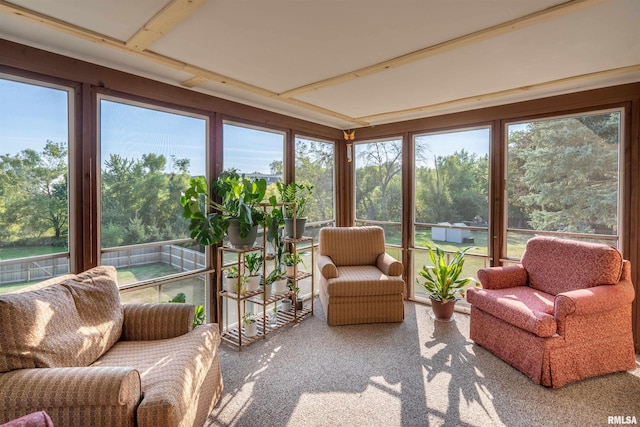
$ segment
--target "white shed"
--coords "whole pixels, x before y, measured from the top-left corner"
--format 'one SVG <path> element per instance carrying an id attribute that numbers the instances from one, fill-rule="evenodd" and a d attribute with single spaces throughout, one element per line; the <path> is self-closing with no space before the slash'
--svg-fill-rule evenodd
<path id="1" fill-rule="evenodd" d="M 447 241 L 451 242 L 460 243 L 466 243 L 471 236 L 471 232 L 472 231 L 458 228 L 452 228 L 447 231 Z M 453 226 L 460 227 L 467 227 L 467 225 L 463 223 L 454 223 Z"/>
<path id="2" fill-rule="evenodd" d="M 442 223 L 438 223 L 438 225 L 442 225 L 444 227 L 432 227 L 432 240 L 437 241 L 447 241 L 448 231 L 451 231 L 447 229 L 452 225 L 450 223 L 446 222 L 440 222 Z"/>

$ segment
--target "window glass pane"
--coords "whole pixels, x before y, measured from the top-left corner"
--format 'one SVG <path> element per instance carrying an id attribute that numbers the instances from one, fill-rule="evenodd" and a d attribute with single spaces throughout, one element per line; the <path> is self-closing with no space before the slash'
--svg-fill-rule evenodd
<path id="1" fill-rule="evenodd" d="M 507 255 L 511 258 L 519 258 L 522 254 L 527 240 L 537 234 L 547 234 L 589 241 L 598 241 L 614 245 L 618 244 L 619 222 L 619 184 L 620 113 L 616 111 L 512 124 L 508 125 L 508 212 Z"/>
<path id="2" fill-rule="evenodd" d="M 385 229 L 386 244 L 401 244 L 402 194 L 402 139 L 384 141 L 355 144 L 355 198 L 356 224 L 361 225 L 377 224 Z"/>
<path id="3" fill-rule="evenodd" d="M 69 187 L 69 119 L 70 115 L 69 94 L 66 90 L 0 78 L 0 176 L 0 293 L 10 292 L 23 286 L 69 272 Z"/>
<path id="4" fill-rule="evenodd" d="M 284 133 L 246 127 L 225 123 L 223 127 L 223 135 L 224 143 L 223 152 L 225 169 L 234 169 L 250 178 L 266 178 L 268 185 L 267 198 L 276 193 L 275 182 L 284 180 Z"/>
<path id="5" fill-rule="evenodd" d="M 334 170 L 335 148 L 333 143 L 319 141 L 305 138 L 297 137 L 296 142 L 295 181 L 299 184 L 308 184 L 313 186 L 313 193 L 307 202 L 306 209 L 307 221 L 306 234 L 316 237 L 320 226 L 331 226 L 335 225 L 334 200 L 335 196 L 334 183 Z M 321 223 L 316 225 L 313 223 Z"/>
<path id="6" fill-rule="evenodd" d="M 195 302 L 201 306 L 205 298 L 205 277 L 201 275 L 181 280 L 170 282 L 165 284 L 123 291 L 121 293 L 121 299 L 123 303 L 160 303 L 167 302 L 175 298 L 181 294 L 185 295 L 185 301 L 190 303 Z M 133 274 L 144 274 L 141 270 L 141 268 L 137 268 L 138 271 Z"/>
<path id="7" fill-rule="evenodd" d="M 100 99 L 101 202 L 101 243 L 102 247 L 101 264 L 117 266 L 119 285 L 127 285 L 132 277 L 134 282 L 162 277 L 180 272 L 202 268 L 202 263 L 196 260 L 203 258 L 204 249 L 190 242 L 184 243 L 184 239 L 188 237 L 188 221 L 182 218 L 182 208 L 180 204 L 180 194 L 188 185 L 190 177 L 205 175 L 207 119 L 171 111 L 161 111 L 150 106 L 140 106 L 108 99 Z"/>
<path id="8" fill-rule="evenodd" d="M 477 270 L 488 264 L 489 165 L 490 128 L 481 128 L 450 132 L 419 135 L 414 138 L 415 176 L 415 216 L 414 241 L 416 249 L 436 245 L 451 253 L 465 248 L 472 247 L 465 257 L 465 265 L 462 273 L 463 277 L 475 277 Z M 415 269 L 414 274 L 425 265 L 432 265 L 427 251 L 419 250 L 413 252 Z M 426 296 L 424 287 L 417 284 L 414 289 L 416 296 Z"/>

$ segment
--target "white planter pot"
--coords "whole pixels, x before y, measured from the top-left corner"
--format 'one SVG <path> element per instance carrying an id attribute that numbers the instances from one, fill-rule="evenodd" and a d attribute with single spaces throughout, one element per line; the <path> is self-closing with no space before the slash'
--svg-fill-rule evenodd
<path id="1" fill-rule="evenodd" d="M 225 277 L 224 280 L 224 290 L 228 291 L 229 292 L 236 292 L 237 282 L 238 284 L 238 278 L 233 278 Z"/>
<path id="2" fill-rule="evenodd" d="M 261 276 L 259 275 L 255 275 L 257 276 L 249 276 L 246 284 L 247 292 L 251 292 L 260 290 L 260 282 Z"/>
<path id="3" fill-rule="evenodd" d="M 286 279 L 281 279 L 274 282 L 273 281 L 272 288 L 272 294 L 275 295 L 280 295 L 284 294 L 289 291 L 288 290 L 287 283 L 287 279 L 285 278 Z"/>
<path id="4" fill-rule="evenodd" d="M 265 287 L 264 298 L 263 298 L 265 301 L 271 298 L 272 292 L 272 285 L 268 285 Z"/>
<path id="5" fill-rule="evenodd" d="M 257 335 L 258 328 L 257 330 L 258 323 L 255 320 L 250 323 L 244 325 L 245 331 L 245 335 L 248 337 L 253 337 Z"/>
<path id="6" fill-rule="evenodd" d="M 246 285 L 242 285 L 242 278 L 241 280 L 240 278 L 240 282 L 238 278 L 229 278 L 225 277 L 224 282 L 224 289 L 228 292 L 234 293 L 238 293 L 238 283 L 240 283 L 241 288 L 240 291 L 241 294 L 243 294 L 247 291 Z"/>
<path id="7" fill-rule="evenodd" d="M 294 266 L 285 266 L 285 271 L 287 276 L 292 277 L 294 277 Z"/>

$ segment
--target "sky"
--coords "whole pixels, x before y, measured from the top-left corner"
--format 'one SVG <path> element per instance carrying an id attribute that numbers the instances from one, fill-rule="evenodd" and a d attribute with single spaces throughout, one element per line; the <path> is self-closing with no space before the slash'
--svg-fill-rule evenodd
<path id="1" fill-rule="evenodd" d="M 113 153 L 129 159 L 139 159 L 145 152 L 165 155 L 170 169 L 172 156 L 177 159 L 189 158 L 191 175 L 205 175 L 205 145 L 208 123 L 206 117 L 191 116 L 136 106 L 105 98 L 100 101 L 100 148 L 102 164 Z M 64 90 L 16 82 L 0 78 L 0 154 L 16 154 L 26 148 L 41 150 L 47 141 L 62 142 L 69 141 L 67 103 L 68 93 Z M 275 160 L 283 160 L 284 134 L 254 129 L 226 123 L 223 128 L 225 169 L 233 167 L 244 173 L 258 172 L 270 174 L 270 163 Z M 438 156 L 446 156 L 462 149 L 481 155 L 487 154 L 489 149 L 489 128 L 431 134 L 416 137 L 418 142 L 429 146 L 429 152 Z"/>
<path id="2" fill-rule="evenodd" d="M 205 175 L 207 119 L 116 102 L 107 98 L 100 101 L 100 148 L 102 165 L 113 153 L 129 159 L 139 159 L 145 152 L 165 155 L 170 169 L 172 155 L 177 159 L 189 158 L 191 175 Z M 28 148 L 41 151 L 49 139 L 55 142 L 65 142 L 69 141 L 68 104 L 69 93 L 65 90 L 23 83 L 0 78 L 0 155 L 14 155 Z M 223 131 L 225 140 L 225 168 L 235 167 L 242 172 L 270 173 L 270 162 L 283 159 L 284 137 L 281 133 L 260 131 L 225 123 Z"/>

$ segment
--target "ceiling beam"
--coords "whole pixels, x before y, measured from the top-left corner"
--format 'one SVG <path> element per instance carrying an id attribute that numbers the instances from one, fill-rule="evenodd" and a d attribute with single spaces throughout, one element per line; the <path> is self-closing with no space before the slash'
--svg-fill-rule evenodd
<path id="1" fill-rule="evenodd" d="M 326 79 L 292 89 L 278 94 L 279 98 L 291 98 L 304 93 L 339 84 L 385 71 L 441 54 L 511 32 L 515 31 L 589 8 L 611 0 L 572 0 L 567 2 L 521 17 L 466 35 L 450 40 L 403 55 L 375 64 Z"/>
<path id="2" fill-rule="evenodd" d="M 278 98 L 277 93 L 248 83 L 189 64 L 148 50 L 140 50 L 130 47 L 126 43 L 116 39 L 58 19 L 40 13 L 5 1 L 0 0 L 0 13 L 8 14 L 32 21 L 45 26 L 72 36 L 131 54 L 167 67 L 188 73 L 194 76 L 182 82 L 185 87 L 191 88 L 206 81 L 213 81 L 223 84 L 251 93 L 265 97 L 276 99 L 282 102 L 352 123 L 365 126 L 369 123 L 318 106 L 294 99 Z"/>
<path id="3" fill-rule="evenodd" d="M 494 99 L 521 93 L 530 92 L 535 90 L 552 88 L 553 87 L 584 82 L 596 79 L 610 77 L 618 75 L 634 73 L 640 73 L 640 64 L 639 64 L 564 78 L 546 82 L 509 89 L 490 93 L 473 96 L 427 105 L 411 108 L 359 117 L 355 119 L 357 120 L 374 123 L 378 120 L 409 115 L 426 111 L 440 109 L 462 105 L 466 105 L 470 106 L 476 102 Z"/>
<path id="4" fill-rule="evenodd" d="M 208 1 L 206 0 L 171 0 L 168 4 L 153 17 L 126 42 L 126 46 L 132 49 L 140 51 L 145 50 L 157 40 L 191 15 L 197 9 Z"/>

